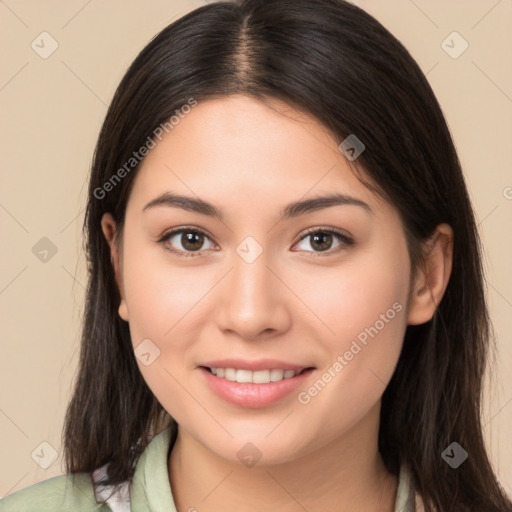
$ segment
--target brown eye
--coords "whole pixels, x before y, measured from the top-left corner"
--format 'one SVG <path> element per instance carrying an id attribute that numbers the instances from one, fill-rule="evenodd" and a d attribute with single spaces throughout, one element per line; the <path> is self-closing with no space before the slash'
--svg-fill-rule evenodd
<path id="1" fill-rule="evenodd" d="M 204 235 L 196 232 L 182 232 L 181 236 L 180 241 L 185 250 L 194 251 L 200 250 L 204 242 Z"/>
<path id="2" fill-rule="evenodd" d="M 210 240 L 208 236 L 201 231 L 194 229 L 187 229 L 182 228 L 182 229 L 172 231 L 163 236 L 159 241 L 159 243 L 163 243 L 165 248 L 174 253 L 180 256 L 193 257 L 199 255 L 194 253 L 199 253 L 204 250 L 209 249 L 213 246 L 213 242 L 209 247 L 204 247 L 205 241 Z"/>
<path id="3" fill-rule="evenodd" d="M 338 231 L 330 228 L 324 229 L 315 228 L 304 235 L 298 244 L 303 244 L 303 246 L 298 248 L 307 252 L 320 253 L 329 251 L 329 254 L 335 253 L 346 247 L 354 245 L 354 241 L 349 237 Z M 312 251 L 307 249 L 306 244 L 314 250 Z M 333 247 L 339 250 L 330 251 Z M 336 245 L 333 244 L 337 241 Z M 309 239 L 309 245 L 307 243 Z"/>
<path id="4" fill-rule="evenodd" d="M 332 246 L 333 240 L 333 235 L 328 233 L 319 232 L 313 235 L 309 235 L 311 238 L 311 245 L 314 249 L 316 247 L 319 251 L 323 251 L 327 250 Z"/>

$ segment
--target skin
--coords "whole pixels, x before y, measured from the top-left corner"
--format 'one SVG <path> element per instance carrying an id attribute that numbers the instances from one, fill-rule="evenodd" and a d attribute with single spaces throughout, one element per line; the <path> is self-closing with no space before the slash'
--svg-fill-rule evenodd
<path id="1" fill-rule="evenodd" d="M 393 511 L 398 480 L 385 469 L 377 445 L 381 397 L 397 364 L 407 324 L 421 324 L 431 318 L 444 293 L 451 271 L 452 228 L 442 223 L 425 247 L 431 253 L 413 281 L 404 231 L 397 209 L 361 184 L 338 148 L 338 143 L 318 121 L 276 100 L 266 105 L 254 99 L 238 95 L 199 103 L 147 156 L 139 169 L 128 203 L 122 240 L 116 244 L 117 227 L 110 214 L 104 214 L 101 227 L 111 248 L 112 260 L 121 296 L 119 315 L 129 323 L 134 349 L 146 338 L 158 347 L 161 355 L 148 367 L 138 361 L 142 375 L 162 405 L 179 424 L 178 438 L 169 458 L 169 479 L 178 511 L 281 511 Z M 273 405 L 254 410 L 223 402 L 206 384 L 197 365 L 209 360 L 229 357 L 250 359 L 274 358 L 316 368 L 304 386 Z M 298 403 L 298 392 L 306 390 L 347 350 L 360 332 L 373 325 L 396 301 L 403 307 L 308 404 Z M 372 213 L 357 205 L 332 206 L 280 221 L 281 210 L 289 203 L 333 192 L 349 195 L 367 203 Z M 145 205 L 166 191 L 207 200 L 224 212 L 223 220 L 174 207 L 160 206 L 143 211 Z M 182 258 L 166 250 L 166 245 L 185 252 L 180 233 L 162 244 L 157 241 L 172 229 L 183 227 L 204 229 L 208 236 L 196 243 L 200 256 Z M 333 227 L 356 241 L 352 247 L 333 236 L 323 253 L 311 235 L 303 236 L 306 229 Z M 235 250 L 248 235 L 255 239 L 264 252 L 249 264 Z M 236 453 L 249 442 L 256 446 L 262 457 L 252 468 L 243 464 Z"/>

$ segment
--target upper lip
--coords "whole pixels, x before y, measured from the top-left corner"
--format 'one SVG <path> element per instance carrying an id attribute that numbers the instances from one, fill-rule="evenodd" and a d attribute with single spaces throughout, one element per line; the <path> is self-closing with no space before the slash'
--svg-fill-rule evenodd
<path id="1" fill-rule="evenodd" d="M 224 359 L 209 361 L 199 364 L 202 366 L 212 368 L 226 368 L 243 369 L 252 371 L 276 369 L 291 370 L 296 371 L 312 367 L 311 365 L 300 365 L 282 361 L 275 359 L 261 359 L 252 361 L 240 359 Z"/>

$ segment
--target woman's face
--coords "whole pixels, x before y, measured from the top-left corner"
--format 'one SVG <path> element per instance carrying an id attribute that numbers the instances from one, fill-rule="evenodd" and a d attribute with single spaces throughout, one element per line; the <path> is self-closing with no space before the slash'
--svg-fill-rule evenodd
<path id="1" fill-rule="evenodd" d="M 397 210 L 360 183 L 348 166 L 338 144 L 318 122 L 275 100 L 272 108 L 244 95 L 199 103 L 149 152 L 138 171 L 127 207 L 118 274 L 122 298 L 119 314 L 127 320 L 141 373 L 158 400 L 186 433 L 214 453 L 237 463 L 249 454 L 270 464 L 283 462 L 314 451 L 358 430 L 357 426 L 378 421 L 380 398 L 396 367 L 407 323 L 410 265 L 403 228 Z M 284 379 L 283 369 L 308 369 L 303 374 Z M 216 376 L 204 367 L 215 366 L 230 369 Z M 225 377 L 261 382 L 248 384 L 234 382 Z M 337 194 L 338 200 L 320 200 Z M 256 373 L 233 370 L 253 368 Z"/>

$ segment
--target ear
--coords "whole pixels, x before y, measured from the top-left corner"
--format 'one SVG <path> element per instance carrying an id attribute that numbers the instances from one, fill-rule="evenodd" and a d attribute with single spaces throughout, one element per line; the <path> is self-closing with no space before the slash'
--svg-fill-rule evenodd
<path id="1" fill-rule="evenodd" d="M 408 325 L 418 325 L 429 321 L 433 316 L 444 294 L 451 274 L 453 251 L 453 230 L 448 224 L 444 223 L 437 226 L 435 232 L 430 239 L 426 241 L 424 246 L 425 262 L 418 270 L 412 288 L 409 300 L 408 319 Z"/>
<path id="2" fill-rule="evenodd" d="M 110 247 L 111 259 L 115 275 L 115 279 L 118 287 L 121 298 L 121 300 L 118 311 L 120 316 L 123 320 L 128 321 L 128 313 L 122 281 L 122 276 L 120 268 L 120 259 L 116 241 L 117 226 L 111 214 L 110 213 L 106 213 L 102 216 L 101 225 L 103 233 Z"/>

